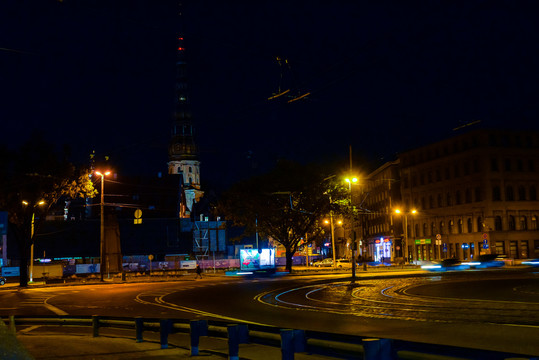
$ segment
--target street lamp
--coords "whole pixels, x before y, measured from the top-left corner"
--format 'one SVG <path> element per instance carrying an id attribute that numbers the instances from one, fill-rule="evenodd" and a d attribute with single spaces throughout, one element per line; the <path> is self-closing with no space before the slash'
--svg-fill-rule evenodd
<path id="1" fill-rule="evenodd" d="M 110 171 L 105 171 L 103 174 L 99 171 L 95 171 L 95 175 L 101 176 L 101 186 L 100 209 L 100 265 L 100 281 L 103 282 L 104 280 L 104 257 L 105 251 L 104 218 L 104 177 L 110 175 Z"/>
<path id="2" fill-rule="evenodd" d="M 404 227 L 405 243 L 404 247 L 403 256 L 407 259 L 408 263 L 410 260 L 410 256 L 408 246 L 408 215 L 411 214 L 416 214 L 418 210 L 412 209 L 409 213 L 405 213 L 400 210 L 401 209 L 396 209 L 395 212 L 396 214 L 403 215 L 404 217 Z"/>
<path id="3" fill-rule="evenodd" d="M 354 251 L 358 248 L 357 247 L 354 228 L 353 215 L 352 216 L 351 226 L 352 232 L 352 237 L 353 241 L 352 250 L 352 254 L 351 258 L 352 264 L 352 278 L 351 283 L 355 283 L 356 272 L 355 255 Z M 352 183 L 357 183 L 358 179 L 355 177 L 350 177 L 352 178 L 347 178 L 344 180 L 348 183 L 350 198 L 350 205 L 352 205 L 352 189 L 351 187 Z"/>
<path id="4" fill-rule="evenodd" d="M 42 200 L 33 206 L 32 212 L 31 227 L 31 232 L 30 236 L 31 242 L 30 266 L 29 283 L 33 283 L 33 274 L 34 252 L 34 229 L 35 213 L 35 209 L 38 205 L 40 206 L 45 204 L 45 201 Z M 27 201 L 23 200 L 22 203 L 23 205 L 28 206 L 29 204 Z"/>
<path id="5" fill-rule="evenodd" d="M 334 231 L 333 213 L 334 212 L 330 211 L 330 222 L 329 220 L 330 226 L 331 235 L 332 249 L 332 256 L 333 262 L 332 264 L 334 269 L 336 266 L 335 250 Z M 328 223 L 327 219 L 326 221 L 325 220 L 326 224 Z"/>

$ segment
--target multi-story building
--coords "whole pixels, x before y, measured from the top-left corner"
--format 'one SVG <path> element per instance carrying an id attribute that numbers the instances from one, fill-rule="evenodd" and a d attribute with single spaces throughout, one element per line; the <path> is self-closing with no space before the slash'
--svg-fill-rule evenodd
<path id="1" fill-rule="evenodd" d="M 393 210 L 400 202 L 400 183 L 399 160 L 387 162 L 373 172 L 365 179 L 364 184 L 360 184 L 360 189 L 361 196 L 359 204 L 360 210 L 359 220 L 361 225 L 361 240 L 360 248 L 361 254 L 372 258 L 377 261 L 390 260 L 394 261 L 398 257 L 402 257 L 402 247 L 400 233 L 395 234 Z"/>
<path id="2" fill-rule="evenodd" d="M 487 130 L 473 131 L 439 142 L 401 153 L 398 175 L 395 179 L 400 178 L 400 193 L 388 193 L 388 188 L 377 184 L 385 179 L 381 174 L 393 165 L 386 164 L 369 175 L 370 189 L 367 205 L 372 207 L 373 213 L 367 216 L 366 235 L 370 255 L 377 257 L 376 239 L 392 243 L 391 253 L 393 257 L 405 256 L 415 261 L 454 258 L 469 260 L 481 254 L 495 253 L 499 256 L 516 259 L 539 257 L 539 231 L 537 220 L 539 213 L 539 200 L 536 195 L 539 182 L 539 132 Z M 397 208 L 401 211 L 399 215 L 394 213 Z M 395 175 L 385 177 L 392 179 Z"/>

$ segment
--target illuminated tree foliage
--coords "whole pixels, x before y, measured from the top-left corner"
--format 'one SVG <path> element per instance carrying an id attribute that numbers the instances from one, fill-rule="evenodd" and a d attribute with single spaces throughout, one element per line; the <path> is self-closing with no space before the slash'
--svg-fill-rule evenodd
<path id="1" fill-rule="evenodd" d="M 302 239 L 307 235 L 309 239 L 315 239 L 323 234 L 323 228 L 320 221 L 332 210 L 335 214 L 345 212 L 348 205 L 346 200 L 347 193 L 344 188 L 336 183 L 335 176 L 329 175 L 318 166 L 312 165 L 305 166 L 286 161 L 280 161 L 274 170 L 267 174 L 249 179 L 234 185 L 223 195 L 217 209 L 220 214 L 224 214 L 228 220 L 233 220 L 236 225 L 244 226 L 247 234 L 253 234 L 256 230 L 263 236 L 269 237 L 283 245 L 286 250 L 286 271 L 292 271 L 292 256 L 297 251 Z M 255 230 L 256 219 L 258 223 Z"/>
<path id="2" fill-rule="evenodd" d="M 53 206 L 61 199 L 84 197 L 94 197 L 97 193 L 89 177 L 89 171 L 85 169 L 78 169 L 67 160 L 68 152 L 66 148 L 61 154 L 54 151 L 54 146 L 46 142 L 38 135 L 33 135 L 30 140 L 14 153 L 4 149 L 0 149 L 0 163 L 1 167 L 0 178 L 0 211 L 8 211 L 10 234 L 14 235 L 19 245 L 20 261 L 20 286 L 27 286 L 29 250 L 33 240 L 31 234 L 32 220 L 34 217 L 34 234 Z"/>

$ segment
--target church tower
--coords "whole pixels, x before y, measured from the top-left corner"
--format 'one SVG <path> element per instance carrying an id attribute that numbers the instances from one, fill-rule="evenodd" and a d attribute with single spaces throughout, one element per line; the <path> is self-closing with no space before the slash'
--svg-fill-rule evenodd
<path id="1" fill-rule="evenodd" d="M 189 218 L 192 211 L 194 203 L 198 201 L 204 195 L 200 188 L 200 163 L 198 157 L 198 151 L 195 144 L 194 133 L 190 109 L 187 85 L 184 39 L 181 35 L 178 39 L 176 70 L 176 86 L 175 111 L 172 126 L 172 135 L 169 146 L 168 174 L 179 175 L 179 181 L 180 185 L 178 211 L 179 217 L 184 218 Z"/>

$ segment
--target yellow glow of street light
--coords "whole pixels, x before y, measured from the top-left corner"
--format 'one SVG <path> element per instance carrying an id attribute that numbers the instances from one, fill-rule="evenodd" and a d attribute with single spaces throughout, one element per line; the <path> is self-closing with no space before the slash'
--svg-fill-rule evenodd
<path id="1" fill-rule="evenodd" d="M 338 225 L 342 225 L 342 220 L 338 220 L 337 223 Z"/>
<path id="2" fill-rule="evenodd" d="M 96 170 L 95 173 L 100 176 L 106 176 L 110 175 L 111 172 L 109 171 L 108 170 L 103 173 L 99 172 L 101 171 Z"/>
<path id="3" fill-rule="evenodd" d="M 359 180 L 355 177 L 354 177 L 351 179 L 347 178 L 344 180 L 348 183 L 355 183 Z"/>
<path id="4" fill-rule="evenodd" d="M 418 212 L 414 209 L 410 212 L 413 214 L 417 213 Z"/>
<path id="5" fill-rule="evenodd" d="M 400 214 L 401 212 L 401 210 L 400 209 L 397 209 L 396 208 L 395 213 Z"/>
<path id="6" fill-rule="evenodd" d="M 23 199 L 22 204 L 27 206 L 28 204 L 28 202 L 24 200 Z"/>

